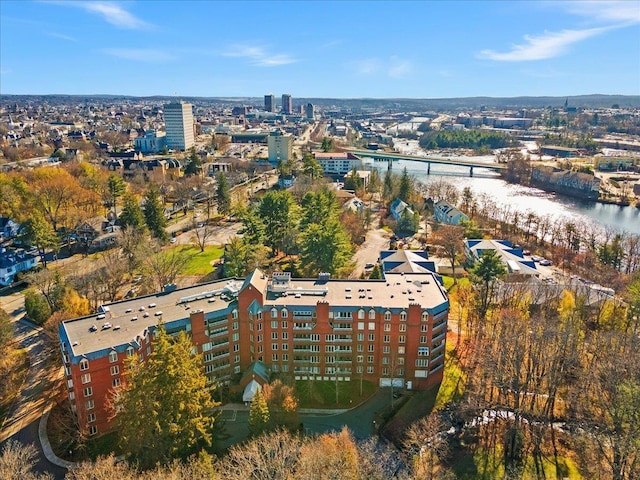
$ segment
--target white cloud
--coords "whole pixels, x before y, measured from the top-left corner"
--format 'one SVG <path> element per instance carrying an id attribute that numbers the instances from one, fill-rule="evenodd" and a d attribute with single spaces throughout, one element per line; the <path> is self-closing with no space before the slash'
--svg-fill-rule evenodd
<path id="1" fill-rule="evenodd" d="M 535 36 L 531 35 L 525 35 L 524 39 L 526 43 L 518 45 L 513 45 L 509 51 L 505 52 L 497 52 L 493 50 L 482 50 L 478 56 L 482 58 L 498 61 L 526 61 L 539 60 L 556 57 L 565 53 L 571 45 L 604 32 L 611 29 L 613 27 L 603 27 L 580 30 L 564 30 L 560 32 L 545 32 L 544 34 Z"/>
<path id="2" fill-rule="evenodd" d="M 380 60 L 376 58 L 369 58 L 356 61 L 353 64 L 354 69 L 357 74 L 364 75 L 369 75 L 381 72 L 382 64 Z"/>
<path id="3" fill-rule="evenodd" d="M 222 56 L 238 58 L 245 58 L 249 59 L 249 63 L 254 66 L 267 67 L 272 67 L 290 64 L 297 62 L 298 60 L 287 54 L 272 54 L 268 53 L 266 48 L 261 46 L 243 45 L 233 45 L 227 51 L 222 52 Z"/>
<path id="4" fill-rule="evenodd" d="M 102 53 L 119 58 L 133 61 L 151 63 L 162 62 L 172 60 L 174 56 L 164 51 L 156 49 L 141 49 L 119 48 L 107 48 L 101 50 Z"/>
<path id="5" fill-rule="evenodd" d="M 402 78 L 413 71 L 413 66 L 410 61 L 393 56 L 391 59 L 391 63 L 388 69 L 388 75 L 393 78 Z"/>
<path id="6" fill-rule="evenodd" d="M 76 42 L 78 40 L 73 37 L 66 35 L 53 32 L 46 32 L 45 34 L 51 37 L 62 39 L 67 41 Z"/>
<path id="7" fill-rule="evenodd" d="M 73 1 L 45 0 L 45 3 L 49 3 L 64 6 L 80 8 L 88 12 L 102 16 L 105 21 L 117 27 L 127 29 L 149 29 L 151 25 L 135 16 L 118 3 L 106 1 Z"/>
<path id="8" fill-rule="evenodd" d="M 595 0 L 591 1 L 567 2 L 566 5 L 569 13 L 581 16 L 585 16 L 593 20 L 601 22 L 613 22 L 627 24 L 635 24 L 640 23 L 640 6 L 637 1 L 631 1 Z"/>

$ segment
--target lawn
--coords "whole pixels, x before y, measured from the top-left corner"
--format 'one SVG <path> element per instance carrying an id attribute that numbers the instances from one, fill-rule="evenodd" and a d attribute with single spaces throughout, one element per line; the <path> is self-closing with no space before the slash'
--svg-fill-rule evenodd
<path id="1" fill-rule="evenodd" d="M 336 382 L 315 380 L 314 381 L 302 380 L 296 381 L 296 395 L 298 398 L 300 408 L 349 408 L 357 405 L 365 400 L 375 392 L 377 386 L 373 383 L 365 380 L 362 381 L 362 396 L 360 393 L 360 380 L 356 379 L 346 382 L 337 382 L 338 390 L 338 403 L 336 403 Z"/>
<path id="2" fill-rule="evenodd" d="M 442 277 L 445 289 L 449 293 L 451 293 L 460 286 L 469 285 L 470 281 L 468 277 L 463 277 L 457 278 L 457 283 L 454 283 L 453 277 L 443 275 Z"/>
<path id="3" fill-rule="evenodd" d="M 0 388 L 0 424 L 2 424 L 23 384 L 29 369 L 29 359 L 26 350 L 8 347 L 0 358 L 0 378 L 2 378 L 2 385 Z"/>
<path id="4" fill-rule="evenodd" d="M 188 259 L 181 274 L 187 276 L 193 276 L 206 275 L 212 272 L 213 268 L 211 262 L 220 259 L 224 252 L 224 248 L 217 246 L 206 246 L 203 252 L 197 247 L 186 245 L 175 246 L 180 252 L 186 254 Z"/>

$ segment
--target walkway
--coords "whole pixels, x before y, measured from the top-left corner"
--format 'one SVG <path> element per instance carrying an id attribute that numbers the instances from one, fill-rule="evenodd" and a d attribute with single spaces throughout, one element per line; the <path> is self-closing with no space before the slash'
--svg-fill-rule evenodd
<path id="1" fill-rule="evenodd" d="M 44 443 L 47 451 L 43 451 L 40 440 L 41 420 L 43 416 L 50 408 L 55 400 L 52 386 L 62 375 L 62 368 L 54 362 L 49 362 L 45 353 L 45 336 L 41 328 L 36 327 L 23 319 L 24 313 L 24 296 L 19 293 L 12 293 L 2 297 L 1 306 L 13 317 L 16 342 L 29 353 L 30 367 L 20 394 L 16 399 L 0 430 L 0 443 L 10 440 L 15 440 L 24 444 L 34 444 L 38 451 L 37 463 L 33 470 L 42 473 L 49 472 L 59 479 L 64 478 L 67 469 L 63 467 L 64 461 L 59 461 L 52 457 L 56 463 L 49 462 L 47 453 L 52 453 L 47 439 Z M 46 438 L 46 428 L 42 432 Z"/>

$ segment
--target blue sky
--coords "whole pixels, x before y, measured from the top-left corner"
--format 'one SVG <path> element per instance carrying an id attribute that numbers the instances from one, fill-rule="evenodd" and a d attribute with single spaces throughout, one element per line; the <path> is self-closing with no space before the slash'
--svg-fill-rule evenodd
<path id="1" fill-rule="evenodd" d="M 415 2 L 321 1 L 254 2 L 234 1 L 52 1 L 0 0 L 0 94 L 107 94 L 235 97 L 290 93 L 295 97 L 384 98 L 437 98 L 467 96 L 491 96 L 605 94 L 640 94 L 640 0 L 610 1 L 425 1 Z"/>

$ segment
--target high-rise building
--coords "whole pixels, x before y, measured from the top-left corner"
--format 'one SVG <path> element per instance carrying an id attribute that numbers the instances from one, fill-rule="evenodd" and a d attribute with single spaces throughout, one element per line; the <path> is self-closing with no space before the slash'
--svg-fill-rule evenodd
<path id="1" fill-rule="evenodd" d="M 127 358 L 136 355 L 145 362 L 153 350 L 155 330 L 161 321 L 169 335 L 187 331 L 195 350 L 202 355 L 205 373 L 213 383 L 223 384 L 244 371 L 255 361 L 261 361 L 292 380 L 370 381 L 382 386 L 394 386 L 420 390 L 436 385 L 442 380 L 449 305 L 446 293 L 435 274 L 425 268 L 401 267 L 407 259 L 398 257 L 398 251 L 384 252 L 384 280 L 332 280 L 328 274 L 319 274 L 317 278 L 304 279 L 292 278 L 288 272 L 277 272 L 269 276 L 257 269 L 245 278 L 229 278 L 182 289 L 167 291 L 103 305 L 95 314 L 62 322 L 59 331 L 67 394 L 81 428 L 90 435 L 102 434 L 110 429 L 109 399 L 126 381 L 124 374 Z M 423 265 L 426 260 L 424 256 L 417 258 L 418 265 Z"/>
<path id="2" fill-rule="evenodd" d="M 193 111 L 192 104 L 182 102 L 174 102 L 164 105 L 164 113 L 166 136 L 166 144 L 168 148 L 182 150 L 186 150 L 195 145 L 195 133 Z"/>
<path id="3" fill-rule="evenodd" d="M 268 112 L 275 112 L 275 97 L 273 94 L 269 94 L 264 96 L 264 110 Z"/>
<path id="4" fill-rule="evenodd" d="M 289 114 L 289 115 L 293 113 L 292 100 L 292 96 L 289 94 L 283 94 L 282 97 L 282 112 L 285 114 Z"/>
<path id="5" fill-rule="evenodd" d="M 286 161 L 292 158 L 293 150 L 293 137 L 290 135 L 284 135 L 280 130 L 276 130 L 271 132 L 267 140 L 268 146 L 268 160 L 273 163 L 277 163 L 279 161 Z"/>
<path id="6" fill-rule="evenodd" d="M 315 117 L 315 109 L 313 104 L 312 103 L 308 103 L 306 106 L 306 118 L 309 119 L 313 120 Z"/>

